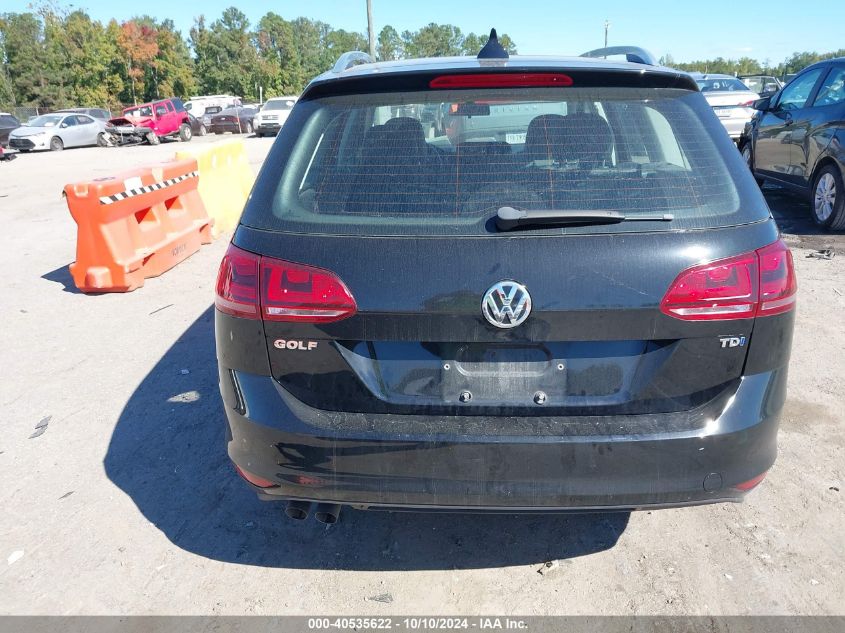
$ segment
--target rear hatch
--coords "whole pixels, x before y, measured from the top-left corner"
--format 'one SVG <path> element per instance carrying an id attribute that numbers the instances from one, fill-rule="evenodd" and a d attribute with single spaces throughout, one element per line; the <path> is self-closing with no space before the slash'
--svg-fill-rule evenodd
<path id="1" fill-rule="evenodd" d="M 385 77 L 368 92 L 357 82 L 354 94 L 313 90 L 299 101 L 264 166 L 220 273 L 217 308 L 243 318 L 261 315 L 273 375 L 284 389 L 310 406 L 333 411 L 481 415 L 614 415 L 688 410 L 732 393 L 740 381 L 763 287 L 776 299 L 761 270 L 786 266 L 784 249 L 755 252 L 778 240 L 765 203 L 732 144 L 694 85 L 677 88 L 677 75 L 645 79 L 650 86 L 629 85 L 632 77 L 581 71 L 563 75 L 571 81 L 515 87 L 492 72 L 483 87 L 446 81 L 449 89 L 433 90 L 438 77 L 403 78 L 402 91 L 385 92 Z M 482 129 L 493 139 L 454 142 L 408 114 L 434 104 L 461 104 L 452 115 L 484 119 L 483 124 L 454 121 L 455 127 Z M 498 210 L 505 206 L 525 211 L 612 213 L 614 224 L 567 220 L 503 231 L 495 224 Z"/>

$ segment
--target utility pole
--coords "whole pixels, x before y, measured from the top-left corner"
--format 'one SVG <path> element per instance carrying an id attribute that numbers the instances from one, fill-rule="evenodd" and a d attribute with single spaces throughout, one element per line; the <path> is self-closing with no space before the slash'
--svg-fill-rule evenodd
<path id="1" fill-rule="evenodd" d="M 604 47 L 607 48 L 608 44 L 608 31 L 611 24 L 607 18 L 604 23 Z"/>
<path id="2" fill-rule="evenodd" d="M 366 0 L 367 9 L 368 31 L 369 55 L 374 61 L 376 57 L 376 47 L 374 26 L 372 8 L 372 0 Z"/>

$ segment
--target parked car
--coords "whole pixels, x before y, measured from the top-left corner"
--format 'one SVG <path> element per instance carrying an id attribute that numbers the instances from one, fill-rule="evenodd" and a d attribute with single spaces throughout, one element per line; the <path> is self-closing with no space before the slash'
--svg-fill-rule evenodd
<path id="1" fill-rule="evenodd" d="M 761 193 L 692 77 L 655 65 L 641 49 L 632 63 L 602 59 L 618 47 L 589 52 L 594 58 L 507 56 L 492 36 L 479 57 L 403 60 L 388 65 L 359 63 L 364 53 L 344 54 L 332 70 L 313 80 L 297 102 L 262 168 L 218 272 L 215 319 L 219 382 L 226 414 L 228 451 L 237 471 L 263 499 L 286 500 L 288 516 L 304 519 L 316 502 L 315 518 L 332 523 L 344 504 L 361 509 L 476 511 L 624 510 L 736 501 L 761 482 L 776 457 L 778 419 L 783 406 L 797 291 L 792 260 Z M 391 114 L 397 106 L 457 103 L 454 115 L 487 118 L 491 140 L 458 144 L 427 136 L 419 119 Z M 515 131 L 507 112 L 476 107 L 480 104 L 532 104 L 542 101 L 559 105 L 556 112 L 540 112 Z M 524 134 L 524 143 L 498 142 L 503 134 Z"/>
<path id="2" fill-rule="evenodd" d="M 748 165 L 760 184 L 765 180 L 770 180 L 808 196 L 812 216 L 817 224 L 825 229 L 840 230 L 845 229 L 845 186 L 842 181 L 845 170 L 845 58 L 837 58 L 808 66 L 774 96 L 761 99 L 754 104 L 757 113 L 748 126 L 740 142 L 740 149 Z"/>
<path id="3" fill-rule="evenodd" d="M 241 106 L 241 98 L 236 96 L 228 95 L 210 95 L 208 96 L 197 96 L 193 97 L 184 104 L 185 109 L 198 119 L 202 119 L 203 115 L 210 111 L 211 113 L 218 112 L 224 108 L 237 106 Z"/>
<path id="4" fill-rule="evenodd" d="M 752 91 L 763 97 L 776 93 L 783 85 L 781 81 L 775 77 L 766 75 L 741 75 L 737 78 Z"/>
<path id="5" fill-rule="evenodd" d="M 0 147 L 7 146 L 9 142 L 9 136 L 11 131 L 21 126 L 20 122 L 16 117 L 9 113 L 0 112 Z"/>
<path id="6" fill-rule="evenodd" d="M 222 111 L 223 108 L 219 106 L 209 106 L 205 108 L 205 109 L 203 114 L 201 118 L 202 123 L 207 132 L 211 125 L 211 118 L 216 114 Z"/>
<path id="7" fill-rule="evenodd" d="M 106 124 L 101 120 L 82 114 L 58 112 L 39 116 L 11 132 L 9 136 L 9 146 L 22 152 L 27 152 L 33 150 L 48 150 L 59 151 L 66 148 L 107 144 L 106 137 Z"/>
<path id="8" fill-rule="evenodd" d="M 226 132 L 253 134 L 253 121 L 257 111 L 253 108 L 241 107 L 234 107 L 232 108 L 227 108 L 212 116 L 208 130 L 216 134 L 222 134 Z"/>
<path id="9" fill-rule="evenodd" d="M 255 116 L 253 122 L 253 126 L 256 136 L 261 137 L 268 135 L 275 135 L 279 130 L 286 120 L 298 97 L 291 96 L 271 98 L 267 100 Z"/>
<path id="10" fill-rule="evenodd" d="M 84 114 L 103 121 L 107 121 L 113 117 L 109 110 L 101 108 L 95 108 L 81 107 L 79 108 L 66 108 L 58 111 L 71 113 L 69 112 Z"/>
<path id="11" fill-rule="evenodd" d="M 182 141 L 190 141 L 193 135 L 190 117 L 179 98 L 170 98 L 130 107 L 125 109 L 121 117 L 112 119 L 108 122 L 109 142 L 118 145 L 137 144 L 147 142 L 152 145 L 158 145 L 163 138 L 177 138 Z"/>
<path id="12" fill-rule="evenodd" d="M 204 136 L 208 133 L 205 125 L 202 120 L 198 119 L 192 114 L 188 113 L 189 124 L 191 128 L 192 134 L 194 136 Z"/>
<path id="13" fill-rule="evenodd" d="M 741 135 L 746 123 L 750 121 L 754 111 L 751 105 L 755 100 L 759 99 L 759 95 L 751 90 L 740 80 L 730 75 L 691 73 L 708 103 L 710 104 L 720 121 L 732 139 L 737 141 Z"/>
<path id="14" fill-rule="evenodd" d="M 454 146 L 472 142 L 489 142 L 506 143 L 512 145 L 523 145 L 526 141 L 527 127 L 530 121 L 542 114 L 566 115 L 568 104 L 562 101 L 554 102 L 540 101 L 532 102 L 522 101 L 518 103 L 451 103 L 445 118 L 445 133 Z"/>

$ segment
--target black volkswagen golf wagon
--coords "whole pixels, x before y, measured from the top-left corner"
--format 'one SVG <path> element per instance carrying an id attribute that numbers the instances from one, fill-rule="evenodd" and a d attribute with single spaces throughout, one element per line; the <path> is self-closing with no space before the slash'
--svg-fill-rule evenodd
<path id="1" fill-rule="evenodd" d="M 228 452 L 238 472 L 263 499 L 286 501 L 288 516 L 334 522 L 344 504 L 358 509 L 531 512 L 641 509 L 739 500 L 762 479 L 775 460 L 778 419 L 784 402 L 797 290 L 792 259 L 754 179 L 690 76 L 655 65 L 642 49 L 614 48 L 569 58 L 505 57 L 492 39 L 479 56 L 370 63 L 363 53 L 345 54 L 333 70 L 314 79 L 298 100 L 262 168 L 220 269 L 216 287 L 216 338 L 220 385 L 228 422 Z M 627 51 L 628 61 L 608 61 L 603 55 Z M 440 126 L 422 112 L 443 112 Z"/>

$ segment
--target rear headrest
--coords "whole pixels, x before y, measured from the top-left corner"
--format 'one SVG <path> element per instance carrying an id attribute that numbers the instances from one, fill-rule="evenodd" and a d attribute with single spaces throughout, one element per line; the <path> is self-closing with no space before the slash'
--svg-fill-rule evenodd
<path id="1" fill-rule="evenodd" d="M 591 168 L 602 166 L 610 159 L 613 147 L 613 134 L 610 126 L 604 118 L 594 113 L 573 113 L 565 117 L 567 129 L 565 155 L 565 160 L 578 160 L 581 167 Z"/>
<path id="2" fill-rule="evenodd" d="M 555 114 L 544 114 L 536 117 L 530 121 L 527 129 L 524 152 L 528 161 L 543 160 L 563 160 L 560 154 L 564 144 L 564 137 L 567 132 L 564 116 Z"/>
<path id="3" fill-rule="evenodd" d="M 568 115 L 545 114 L 534 118 L 529 124 L 526 135 L 525 150 L 526 157 L 529 161 L 542 160 L 555 160 L 561 162 L 578 161 L 581 168 L 592 168 L 600 166 L 610 158 L 613 145 L 613 136 L 611 128 L 604 118 L 594 113 L 573 113 Z"/>
<path id="4" fill-rule="evenodd" d="M 419 150 L 426 150 L 425 134 L 422 125 L 418 120 L 411 117 L 397 117 L 389 120 L 383 125 L 383 129 L 390 142 L 397 146 L 412 148 Z"/>

